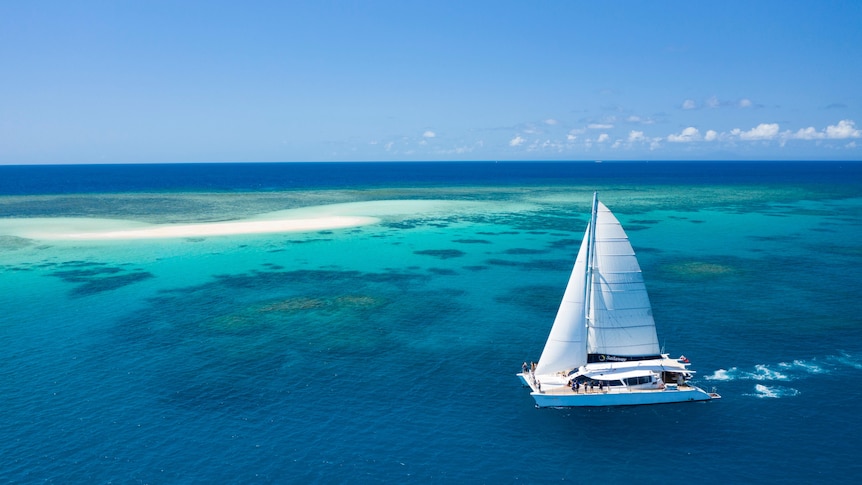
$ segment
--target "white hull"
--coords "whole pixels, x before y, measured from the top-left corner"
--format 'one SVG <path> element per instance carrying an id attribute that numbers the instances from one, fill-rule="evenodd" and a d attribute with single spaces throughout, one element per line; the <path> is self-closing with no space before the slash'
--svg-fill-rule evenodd
<path id="1" fill-rule="evenodd" d="M 529 376 L 518 374 L 521 381 L 532 389 L 531 395 L 534 399 L 537 407 L 590 407 L 613 406 L 640 405 L 705 401 L 721 397 L 715 393 L 709 393 L 698 387 L 686 384 L 681 386 L 669 385 L 661 389 L 601 389 L 595 388 L 591 390 L 581 388 L 576 392 L 567 386 L 551 385 L 539 392 L 531 383 Z"/>

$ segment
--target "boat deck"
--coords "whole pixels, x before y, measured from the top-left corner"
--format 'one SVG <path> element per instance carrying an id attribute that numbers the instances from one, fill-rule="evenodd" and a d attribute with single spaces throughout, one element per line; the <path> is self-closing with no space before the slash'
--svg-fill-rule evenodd
<path id="1" fill-rule="evenodd" d="M 687 384 L 668 384 L 655 388 L 633 388 L 625 386 L 616 386 L 599 388 L 595 386 L 575 389 L 558 380 L 547 385 L 540 385 L 532 374 L 528 373 L 517 374 L 523 384 L 531 388 L 531 394 L 535 401 L 537 407 L 594 407 L 672 403 L 694 401 L 705 401 L 713 399 L 721 399 L 720 395 L 714 392 L 707 392 L 695 386 Z"/>
<path id="2" fill-rule="evenodd" d="M 542 389 L 541 391 L 531 385 L 533 392 L 539 392 L 543 394 L 556 395 L 568 395 L 579 394 L 583 395 L 598 394 L 631 393 L 646 393 L 663 392 L 669 389 L 663 388 L 641 388 L 615 387 L 611 388 L 607 387 L 600 389 L 596 387 L 592 389 L 582 387 L 578 390 L 574 390 L 566 386 L 556 386 Z M 678 386 L 674 390 L 682 392 L 687 391 L 693 391 L 697 388 L 687 385 Z"/>
<path id="3" fill-rule="evenodd" d="M 700 389 L 687 383 L 679 384 L 666 384 L 659 388 L 632 388 L 625 386 L 604 387 L 600 388 L 596 386 L 581 386 L 577 389 L 573 389 L 569 386 L 556 384 L 541 386 L 541 391 L 532 373 L 518 374 L 524 384 L 531 388 L 532 392 L 541 394 L 562 396 L 581 395 L 621 394 L 638 393 L 655 393 L 671 391 L 682 392 L 691 392 L 700 391 Z M 721 397 L 717 392 L 708 392 L 710 397 L 717 399 Z"/>

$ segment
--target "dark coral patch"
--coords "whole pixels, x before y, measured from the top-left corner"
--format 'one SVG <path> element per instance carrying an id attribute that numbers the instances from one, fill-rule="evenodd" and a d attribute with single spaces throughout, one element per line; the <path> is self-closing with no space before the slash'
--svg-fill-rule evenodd
<path id="1" fill-rule="evenodd" d="M 449 259 L 463 256 L 467 253 L 456 249 L 444 249 L 442 250 L 426 250 L 414 251 L 414 254 L 420 255 L 424 255 L 436 257 L 442 259 Z"/>
<path id="2" fill-rule="evenodd" d="M 516 261 L 494 258 L 493 258 L 486 261 L 487 264 L 496 266 L 513 267 L 519 268 L 525 270 L 539 270 L 558 271 L 563 270 L 572 263 L 558 260 L 538 260 L 538 259 L 527 261 Z"/>
<path id="3" fill-rule="evenodd" d="M 484 265 L 473 265 L 469 266 L 464 266 L 463 269 L 471 271 L 480 271 L 489 269 L 489 267 Z"/>
<path id="4" fill-rule="evenodd" d="M 451 269 L 443 268 L 430 268 L 427 270 L 431 273 L 439 275 L 455 275 L 458 273 L 457 272 Z"/>
<path id="5" fill-rule="evenodd" d="M 576 245 L 580 245 L 581 241 L 573 239 L 562 239 L 549 243 L 549 246 L 554 249 L 559 249 L 568 248 Z"/>
<path id="6" fill-rule="evenodd" d="M 502 295 L 495 298 L 496 302 L 515 305 L 539 313 L 551 314 L 556 310 L 562 295 L 561 289 L 555 287 L 539 285 L 514 288 Z"/>
<path id="7" fill-rule="evenodd" d="M 86 282 L 93 278 L 108 274 L 115 274 L 121 272 L 122 268 L 112 267 L 98 267 L 100 268 L 86 269 L 78 269 L 57 271 L 51 274 L 53 276 L 58 277 L 67 282 Z"/>
<path id="8" fill-rule="evenodd" d="M 635 232 L 644 230 L 649 229 L 649 226 L 645 225 L 640 225 L 630 224 L 625 227 L 626 232 Z"/>
<path id="9" fill-rule="evenodd" d="M 526 248 L 515 248 L 504 251 L 504 254 L 513 255 L 532 255 L 545 253 L 547 251 L 543 250 Z"/>
<path id="10" fill-rule="evenodd" d="M 72 290 L 70 294 L 76 297 L 86 296 L 116 289 L 141 281 L 154 277 L 153 274 L 145 271 L 141 271 L 127 274 L 96 278 L 88 280 Z"/>
<path id="11" fill-rule="evenodd" d="M 523 266 L 524 263 L 520 262 L 494 258 L 486 261 L 487 264 L 498 266 L 515 266 L 513 267 Z"/>
<path id="12" fill-rule="evenodd" d="M 114 266 L 108 266 L 104 263 L 80 261 L 70 261 L 58 265 L 61 269 L 50 274 L 68 283 L 79 284 L 69 292 L 72 297 L 82 297 L 113 290 L 154 277 L 152 273 L 141 270 L 129 270 Z"/>

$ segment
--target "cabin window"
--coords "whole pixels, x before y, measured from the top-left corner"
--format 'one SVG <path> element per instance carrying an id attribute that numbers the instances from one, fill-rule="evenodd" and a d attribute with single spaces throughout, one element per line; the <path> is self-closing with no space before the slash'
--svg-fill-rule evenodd
<path id="1" fill-rule="evenodd" d="M 630 386 L 642 384 L 647 384 L 653 381 L 653 376 L 640 376 L 638 377 L 634 377 L 625 379 L 626 384 Z"/>

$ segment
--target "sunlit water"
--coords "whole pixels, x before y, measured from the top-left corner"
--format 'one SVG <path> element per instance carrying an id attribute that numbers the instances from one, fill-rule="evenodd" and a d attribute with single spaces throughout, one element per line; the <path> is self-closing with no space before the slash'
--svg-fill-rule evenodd
<path id="1" fill-rule="evenodd" d="M 452 184 L 375 184 L 372 176 L 349 187 L 314 187 L 313 177 L 301 188 L 140 192 L 10 194 L 0 198 L 0 394 L 5 398 L 0 426 L 0 481 L 22 482 L 254 483 L 259 482 L 483 482 L 700 482 L 821 481 L 862 476 L 856 455 L 862 444 L 859 380 L 862 376 L 862 182 L 859 170 L 822 175 L 814 182 L 801 173 L 796 180 L 667 181 L 664 171 L 636 181 L 612 177 L 589 180 L 475 180 L 468 186 L 451 173 Z M 664 350 L 691 358 L 698 385 L 722 393 L 721 401 L 607 409 L 539 410 L 514 376 L 523 361 L 538 360 L 576 254 L 594 189 L 623 223 L 640 258 Z M 167 224 L 252 220 L 256 215 L 301 208 L 307 214 L 336 213 L 374 218 L 376 222 L 341 229 L 208 237 L 126 240 L 45 240 L 20 236 L 21 219 L 69 217 Z"/>

